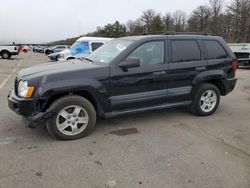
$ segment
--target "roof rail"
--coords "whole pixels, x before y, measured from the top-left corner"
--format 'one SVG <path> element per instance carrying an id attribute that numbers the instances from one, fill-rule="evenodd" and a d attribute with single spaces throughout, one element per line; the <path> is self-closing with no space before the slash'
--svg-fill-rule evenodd
<path id="1" fill-rule="evenodd" d="M 163 33 L 163 35 L 199 35 L 210 36 L 214 36 L 216 35 L 212 33 L 200 32 L 165 32 L 167 33 Z"/>

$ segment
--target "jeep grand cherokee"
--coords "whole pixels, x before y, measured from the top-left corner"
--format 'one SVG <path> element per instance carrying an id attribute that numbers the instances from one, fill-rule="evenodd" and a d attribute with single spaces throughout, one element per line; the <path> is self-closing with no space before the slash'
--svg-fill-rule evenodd
<path id="1" fill-rule="evenodd" d="M 49 133 L 56 138 L 67 140 L 77 139 L 89 135 L 94 128 L 97 116 L 108 118 L 127 114 L 180 106 L 188 106 L 195 115 L 205 116 L 213 114 L 216 110 L 220 101 L 220 96 L 225 96 L 234 89 L 237 80 L 235 76 L 238 64 L 234 54 L 221 37 L 213 36 L 189 35 L 157 35 L 155 36 L 134 36 L 115 39 L 107 43 L 88 56 L 84 61 L 77 60 L 66 62 L 44 64 L 21 70 L 16 77 L 15 86 L 8 96 L 9 107 L 17 113 L 25 117 L 30 127 L 34 127 L 45 122 Z"/>

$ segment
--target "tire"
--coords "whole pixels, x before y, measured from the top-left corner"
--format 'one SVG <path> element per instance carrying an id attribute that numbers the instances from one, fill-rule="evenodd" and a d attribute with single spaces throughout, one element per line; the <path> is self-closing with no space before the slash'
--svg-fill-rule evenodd
<path id="1" fill-rule="evenodd" d="M 50 50 L 45 50 L 45 54 L 48 55 L 51 53 Z"/>
<path id="2" fill-rule="evenodd" d="M 70 57 L 65 60 L 69 61 L 67 60 L 72 60 L 76 58 L 73 57 Z"/>
<path id="3" fill-rule="evenodd" d="M 86 99 L 82 97 L 73 95 L 71 96 L 66 96 L 61 98 L 57 100 L 50 106 L 49 110 L 51 110 L 55 113 L 54 117 L 47 121 L 46 126 L 48 132 L 52 137 L 63 140 L 73 140 L 81 138 L 89 135 L 94 129 L 96 122 L 96 113 L 95 109 L 91 103 Z M 75 114 L 75 116 L 72 115 Z"/>
<path id="4" fill-rule="evenodd" d="M 207 116 L 213 114 L 217 109 L 220 102 L 220 94 L 219 90 L 215 85 L 207 83 L 200 85 L 197 89 L 195 93 L 193 101 L 190 107 L 191 112 L 197 115 L 202 116 Z"/>
<path id="5" fill-rule="evenodd" d="M 9 59 L 11 56 L 10 52 L 5 50 L 1 52 L 1 55 L 3 59 Z"/>

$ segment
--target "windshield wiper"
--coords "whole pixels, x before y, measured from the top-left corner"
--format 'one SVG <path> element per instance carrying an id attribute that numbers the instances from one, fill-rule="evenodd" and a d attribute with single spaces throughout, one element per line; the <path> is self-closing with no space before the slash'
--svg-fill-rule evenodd
<path id="1" fill-rule="evenodd" d="M 93 63 L 93 60 L 90 59 L 86 57 L 85 57 L 82 59 L 90 62 Z"/>

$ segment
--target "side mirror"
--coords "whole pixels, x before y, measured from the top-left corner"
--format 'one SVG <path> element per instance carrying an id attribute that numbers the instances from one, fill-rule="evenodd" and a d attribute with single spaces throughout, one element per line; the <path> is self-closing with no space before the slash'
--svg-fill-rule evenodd
<path id="1" fill-rule="evenodd" d="M 126 69 L 138 67 L 140 66 L 140 59 L 138 58 L 127 58 L 127 59 L 119 64 L 119 67 L 126 71 L 128 70 Z"/>

